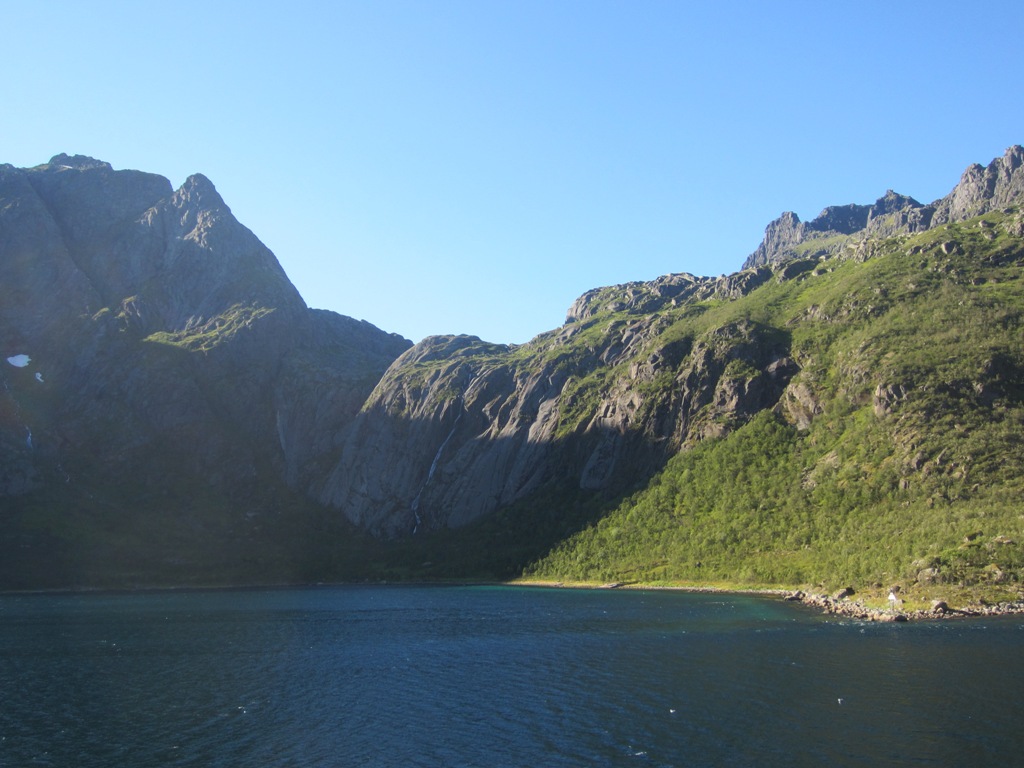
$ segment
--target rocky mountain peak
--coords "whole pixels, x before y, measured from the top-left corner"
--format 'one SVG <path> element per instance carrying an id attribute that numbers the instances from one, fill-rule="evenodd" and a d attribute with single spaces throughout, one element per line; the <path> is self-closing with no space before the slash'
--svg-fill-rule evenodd
<path id="1" fill-rule="evenodd" d="M 98 168 L 106 170 L 113 170 L 110 164 L 85 155 L 68 155 L 63 152 L 51 158 L 46 165 L 53 169 L 64 170 L 86 170 Z"/>
<path id="2" fill-rule="evenodd" d="M 188 207 L 212 209 L 217 208 L 228 208 L 213 184 L 204 174 L 197 173 L 189 176 L 178 190 L 174 194 L 173 204 L 177 207 Z"/>
<path id="3" fill-rule="evenodd" d="M 913 198 L 905 195 L 899 194 L 890 189 L 870 207 L 869 216 L 869 220 L 876 217 L 896 212 L 909 207 L 919 207 L 922 205 Z"/>
<path id="4" fill-rule="evenodd" d="M 1024 197 L 1024 148 L 1015 145 L 1008 148 L 1002 157 L 995 159 L 986 167 L 974 163 L 965 170 L 959 182 L 948 195 L 928 205 L 923 205 L 913 198 L 889 190 L 872 205 L 851 205 L 826 207 L 814 220 L 804 223 L 793 213 L 787 212 L 768 225 L 762 242 L 744 263 L 743 269 L 838 253 L 848 244 L 850 238 L 886 237 L 902 233 L 912 233 L 979 215 L 1005 206 Z"/>
<path id="5" fill-rule="evenodd" d="M 758 247 L 745 261 L 743 268 L 747 269 L 769 264 L 778 261 L 778 255 L 787 252 L 794 246 L 803 241 L 806 227 L 795 212 L 787 211 L 767 225 L 762 243 Z"/>
<path id="6" fill-rule="evenodd" d="M 844 234 L 851 234 L 864 228 L 867 223 L 870 207 L 866 205 L 849 204 L 841 206 L 830 206 L 826 208 L 814 219 L 807 223 L 807 228 L 812 231 L 827 232 L 834 232 Z"/>
<path id="7" fill-rule="evenodd" d="M 1008 148 L 1002 157 L 996 158 L 986 167 L 976 164 L 971 165 L 964 171 L 958 184 L 947 196 L 934 203 L 935 215 L 932 222 L 933 226 L 961 220 L 1003 207 L 1019 199 L 1024 193 L 1024 149 L 1019 144 Z"/>
<path id="8" fill-rule="evenodd" d="M 270 250 L 233 216 L 209 178 L 195 173 L 176 192 L 165 177 L 132 170 L 115 170 L 107 163 L 83 156 L 56 155 L 49 163 L 30 168 L 0 167 L 0 386 L 0 510 L 10 497 L 52 485 L 80 500 L 86 483 L 99 483 L 117 498 L 130 498 L 132 484 L 165 488 L 167 480 L 234 500 L 255 521 L 259 510 L 274 509 L 273 496 L 303 499 L 319 464 L 333 457 L 336 435 L 349 423 L 387 367 L 411 342 L 367 324 L 329 312 L 309 310 Z M 174 509 L 187 517 L 194 505 L 187 500 Z M 131 509 L 136 503 L 110 503 L 110 508 Z"/>

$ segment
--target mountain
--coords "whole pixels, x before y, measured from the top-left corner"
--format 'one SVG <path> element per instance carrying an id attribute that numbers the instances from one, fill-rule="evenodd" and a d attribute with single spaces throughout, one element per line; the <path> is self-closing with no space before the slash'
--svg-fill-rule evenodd
<path id="1" fill-rule="evenodd" d="M 0 570 L 8 583 L 42 581 L 91 581 L 90 568 L 120 569 L 145 581 L 150 570 L 204 570 L 212 559 L 250 558 L 244 542 L 259 533 L 283 508 L 300 502 L 320 463 L 333 461 L 335 435 L 356 413 L 383 371 L 410 343 L 365 323 L 306 307 L 271 252 L 235 218 L 207 178 L 194 174 L 176 191 L 162 176 L 118 170 L 91 158 L 60 155 L 36 169 L 0 168 L 0 344 L 3 388 L 0 394 L 0 496 L 8 513 Z M 53 570 L 37 565 L 41 553 Z"/>
<path id="2" fill-rule="evenodd" d="M 920 232 L 949 223 L 960 221 L 1017 203 L 1024 195 L 1024 174 L 1019 170 L 1024 162 L 1024 149 L 1016 145 L 1007 149 L 1003 157 L 994 159 L 986 168 L 976 163 L 967 168 L 955 188 L 946 196 L 928 205 L 889 190 L 872 205 L 851 205 L 827 207 L 813 220 L 803 223 L 794 212 L 786 212 L 767 226 L 762 244 L 743 262 L 744 269 L 794 260 L 841 254 L 862 247 L 873 239 Z"/>
<path id="3" fill-rule="evenodd" d="M 319 497 L 379 536 L 405 537 L 456 528 L 458 547 L 428 536 L 425 575 L 457 575 L 466 568 L 509 577 L 524 571 L 548 580 L 777 584 L 931 579 L 944 586 L 1019 583 L 1023 529 L 1015 499 L 1024 462 L 1019 444 L 1024 361 L 1020 324 L 1024 221 L 1020 210 L 1023 149 L 1014 146 L 986 169 L 973 165 L 948 196 L 926 207 L 891 191 L 873 205 L 830 208 L 799 236 L 778 239 L 772 226 L 746 269 L 721 279 L 682 274 L 590 291 L 571 306 L 564 326 L 515 348 L 490 344 L 473 337 L 434 337 L 415 345 L 391 366 L 348 431 L 341 457 Z"/>
<path id="4" fill-rule="evenodd" d="M 1014 146 L 987 167 L 971 166 L 948 196 L 927 205 L 890 191 L 873 204 L 830 207 L 810 223 L 784 213 L 739 272 L 719 279 L 680 274 L 588 291 L 569 308 L 565 324 L 522 345 L 497 345 L 469 336 L 433 336 L 415 345 L 355 320 L 307 309 L 270 253 L 232 216 L 207 179 L 195 175 L 174 193 L 165 179 L 65 155 L 35 169 L 0 168 L 0 336 L 4 389 L 0 407 L 0 497 L 7 505 L 0 580 L 7 585 L 290 581 L 345 578 L 501 578 L 763 585 L 904 584 L 909 588 L 1013 597 L 1024 572 L 1024 525 L 1018 501 L 1024 488 L 1024 338 L 1021 333 L 1024 253 L 1024 149 Z"/>
<path id="5" fill-rule="evenodd" d="M 683 319 L 716 309 L 715 317 L 771 282 L 799 280 L 826 270 L 821 242 L 827 242 L 838 260 L 865 257 L 889 238 L 927 231 L 932 220 L 946 222 L 988 212 L 1024 195 L 1023 149 L 1014 146 L 985 170 L 973 165 L 950 195 L 926 208 L 891 191 L 872 206 L 831 207 L 806 227 L 788 213 L 769 226 L 762 244 L 741 272 L 722 278 L 700 278 L 685 273 L 587 292 L 571 306 L 564 326 L 517 348 L 488 344 L 472 337 L 429 337 L 399 358 L 379 383 L 349 433 L 342 457 L 321 493 L 321 500 L 342 510 L 357 523 L 389 536 L 419 528 L 458 526 L 521 499 L 548 482 L 567 480 L 584 490 L 624 488 L 645 477 L 666 458 L 709 437 L 720 437 L 761 411 L 788 402 L 787 418 L 805 428 L 816 406 L 798 385 L 802 366 L 792 353 L 792 319 L 782 327 L 737 317 L 698 334 L 679 332 Z M 674 383 L 661 392 L 664 379 Z"/>

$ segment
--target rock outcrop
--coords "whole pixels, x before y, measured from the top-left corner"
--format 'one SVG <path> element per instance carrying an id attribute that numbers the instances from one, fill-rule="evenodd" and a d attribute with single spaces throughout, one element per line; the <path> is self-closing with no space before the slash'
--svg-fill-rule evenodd
<path id="1" fill-rule="evenodd" d="M 767 226 L 763 241 L 742 265 L 747 269 L 799 259 L 817 258 L 839 254 L 869 237 L 888 237 L 899 234 L 912 234 L 945 224 L 960 221 L 1006 206 L 1024 195 L 1024 148 L 1015 145 L 1008 148 L 1002 157 L 994 159 L 986 168 L 976 163 L 965 170 L 960 181 L 948 195 L 927 205 L 889 190 L 872 205 L 853 205 L 829 207 L 811 221 L 803 223 L 794 212 L 786 212 Z"/>
<path id="2" fill-rule="evenodd" d="M 935 211 L 932 221 L 933 226 L 967 219 L 1018 202 L 1024 193 L 1024 147 L 1015 145 L 1008 148 L 1002 157 L 994 159 L 986 168 L 977 163 L 969 166 L 954 189 L 945 197 L 933 204 Z"/>
<path id="3" fill-rule="evenodd" d="M 386 367 L 411 344 L 362 322 L 306 307 L 273 254 L 235 218 L 208 178 L 194 174 L 176 191 L 163 177 L 135 171 L 114 171 L 109 164 L 80 156 L 61 155 L 31 170 L 0 165 L 0 500 L 48 487 L 68 502 L 109 492 L 109 507 L 137 507 L 143 516 L 156 498 L 193 486 L 238 503 L 238 515 L 267 513 L 280 493 L 308 494 L 320 461 L 328 465 L 334 457 L 336 435 L 351 421 Z M 18 368 L 6 358 L 28 361 Z"/>
<path id="4" fill-rule="evenodd" d="M 907 611 L 894 607 L 884 609 L 867 606 L 858 601 L 849 599 L 851 595 L 842 593 L 832 596 L 805 592 L 801 589 L 783 596 L 785 601 L 798 602 L 819 610 L 823 613 L 864 622 L 888 622 L 933 621 L 941 619 L 962 618 L 985 616 L 1004 616 L 1024 614 L 1024 601 L 1004 602 L 993 605 L 973 605 L 953 610 L 944 600 L 933 600 L 929 609 L 922 609 Z"/>
<path id="5" fill-rule="evenodd" d="M 784 339 L 753 322 L 727 326 L 701 338 L 665 342 L 657 316 L 573 324 L 519 348 L 487 344 L 474 337 L 429 337 L 393 363 L 348 432 L 340 456 L 319 498 L 378 535 L 393 536 L 462 525 L 512 503 L 549 484 L 562 484 L 575 490 L 617 492 L 652 474 L 669 455 L 683 446 L 725 434 L 779 401 L 796 370 Z M 588 374 L 600 369 L 614 371 L 599 389 L 590 389 Z M 669 396 L 650 387 L 655 380 L 665 380 Z M 595 334 L 593 344 L 581 344 L 578 334 Z M 651 291 L 637 294 L 636 301 L 647 304 Z M 588 316 L 578 301 L 577 317 Z"/>
<path id="6" fill-rule="evenodd" d="M 0 585 L 10 582 L 16 565 L 50 558 L 70 570 L 89 546 L 142 572 L 154 566 L 178 574 L 231 553 L 248 581 L 265 563 L 250 552 L 257 542 L 330 548 L 356 527 L 386 540 L 460 527 L 539 497 L 610 501 L 644 488 L 672 456 L 735 431 L 769 410 L 805 434 L 829 408 L 868 407 L 872 418 L 907 432 L 894 487 L 904 491 L 926 460 L 905 415 L 923 390 L 907 377 L 867 368 L 868 342 L 843 354 L 833 371 L 820 358 L 821 340 L 892 307 L 889 293 L 919 291 L 914 279 L 845 292 L 813 289 L 837 264 L 827 256 L 870 258 L 880 238 L 907 236 L 1021 201 L 1024 149 L 1013 147 L 987 167 L 971 166 L 951 194 L 929 206 L 890 191 L 873 204 L 830 207 L 808 223 L 789 213 L 774 222 L 742 271 L 718 278 L 681 273 L 588 291 L 569 308 L 564 325 L 522 345 L 495 345 L 472 336 L 435 336 L 414 344 L 360 321 L 306 306 L 272 253 L 234 217 L 210 181 L 197 173 L 175 191 L 166 179 L 79 156 L 60 155 L 34 169 L 0 166 L 0 498 L 12 512 L 0 522 L 19 534 L 0 542 Z M 1017 403 L 1021 396 L 1022 366 L 1013 354 L 995 348 L 977 374 L 956 384 L 956 391 L 990 405 Z M 914 260 L 930 263 L 929 279 L 952 273 L 965 245 L 952 239 L 915 244 Z M 970 228 L 977 243 L 1024 233 L 1019 211 Z M 803 488 L 812 489 L 841 469 L 839 454 L 827 452 L 803 469 Z M 306 525 L 297 508 L 334 531 L 320 543 L 289 538 L 290 526 Z M 987 258 L 1008 266 L 1020 259 L 1014 243 L 1002 243 Z M 798 339 L 802 322 L 816 330 Z M 69 510 L 56 523 L 51 510 Z"/>

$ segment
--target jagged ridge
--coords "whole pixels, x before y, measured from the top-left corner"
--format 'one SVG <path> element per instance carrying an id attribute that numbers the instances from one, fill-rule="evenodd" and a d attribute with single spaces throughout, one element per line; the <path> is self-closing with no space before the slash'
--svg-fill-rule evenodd
<path id="1" fill-rule="evenodd" d="M 793 422 L 804 428 L 819 407 L 799 372 L 805 367 L 792 353 L 788 329 L 741 321 L 684 333 L 690 314 L 703 314 L 716 302 L 733 302 L 770 283 L 794 280 L 827 268 L 818 262 L 830 251 L 867 258 L 884 238 L 932 230 L 940 224 L 1004 206 L 1024 191 L 1023 150 L 1015 145 L 986 169 L 972 165 L 949 195 L 929 207 L 890 191 L 872 206 L 831 207 L 811 223 L 786 230 L 771 225 L 766 239 L 775 257 L 723 278 L 698 277 L 685 273 L 589 291 L 572 304 L 564 327 L 511 350 L 470 338 L 429 338 L 394 363 L 348 435 L 342 458 L 326 482 L 320 498 L 378 534 L 393 536 L 423 529 L 462 525 L 529 496 L 545 485 L 562 482 L 586 491 L 615 492 L 644 481 L 673 453 L 709 437 L 722 436 L 766 408 L 780 407 Z"/>
<path id="2" fill-rule="evenodd" d="M 746 269 L 793 260 L 833 255 L 856 249 L 857 244 L 867 239 L 915 233 L 996 210 L 1017 201 L 1024 193 L 1024 148 L 1015 145 L 1008 148 L 1002 157 L 994 159 L 986 168 L 976 163 L 966 169 L 957 185 L 948 195 L 927 205 L 889 190 L 872 205 L 851 205 L 828 207 L 813 220 L 803 223 L 793 211 L 785 213 L 766 227 L 764 240 L 742 265 Z"/>
<path id="3" fill-rule="evenodd" d="M 214 558 L 245 560 L 254 536 L 268 546 L 263 532 L 282 506 L 301 504 L 322 466 L 333 460 L 335 434 L 353 417 L 384 370 L 411 343 L 365 323 L 307 308 L 271 252 L 235 219 L 209 179 L 193 174 L 175 191 L 163 177 L 134 171 L 115 171 L 106 163 L 82 156 L 59 155 L 32 170 L 0 166 L 0 494 L 14 518 L 3 521 L 9 532 L 0 579 L 17 582 L 25 562 L 51 557 L 53 578 L 76 580 L 59 572 L 93 546 L 112 562 L 106 567 L 192 580 L 219 567 Z M 70 554 L 55 556 L 51 536 L 34 533 L 40 510 L 66 510 L 41 530 L 56 530 Z M 14 354 L 31 358 L 23 369 L 3 361 Z"/>
<path id="4" fill-rule="evenodd" d="M 233 218 L 208 179 L 194 175 L 176 192 L 161 177 L 118 170 L 88 158 L 59 156 L 39 169 L 0 168 L 0 334 L 5 354 L 30 353 L 32 366 L 3 366 L 0 426 L 3 494 L 18 501 L 4 580 L 10 584 L 29 553 L 55 553 L 70 564 L 92 545 L 115 555 L 102 569 L 84 574 L 67 566 L 57 580 L 69 583 L 141 574 L 151 582 L 204 573 L 227 581 L 339 574 L 515 575 L 537 559 L 536 572 L 557 573 L 563 566 L 540 557 L 604 514 L 618 521 L 617 499 L 641 501 L 676 466 L 774 422 L 789 436 L 775 455 L 814 459 L 806 479 L 822 489 L 857 462 L 838 449 L 865 424 L 904 425 L 893 432 L 871 427 L 903 448 L 957 439 L 956 424 L 929 427 L 918 395 L 939 390 L 939 401 L 1012 424 L 1024 353 L 1012 343 L 1024 220 L 1019 212 L 1022 150 L 1014 147 L 987 168 L 972 165 L 951 194 L 928 207 L 891 192 L 871 206 L 832 207 L 806 226 L 794 218 L 766 233 L 765 262 L 720 279 L 681 274 L 586 292 L 569 310 L 564 325 L 521 346 L 492 345 L 474 337 L 432 337 L 415 346 L 361 322 L 307 309 L 270 252 Z M 864 331 L 878 317 L 897 318 L 901 306 L 927 307 L 955 296 L 959 307 L 983 307 L 963 321 L 991 329 L 992 339 L 966 347 L 978 369 L 953 375 L 929 358 L 913 375 L 864 350 L 887 348 Z M 657 578 L 694 572 L 637 565 L 656 542 L 647 528 L 618 567 Z M 898 455 L 899 466 L 950 467 L 934 452 Z M 905 271 L 872 286 L 853 278 L 890 265 Z M 1009 445 L 971 426 L 985 456 Z M 339 518 L 397 544 L 363 542 Z M 974 515 L 976 495 L 943 500 Z M 836 452 L 797 453 L 805 437 Z M 83 513 L 53 518 L 54 499 Z M 570 554 L 579 564 L 600 556 L 579 547 Z M 213 563 L 225 550 L 235 559 L 233 570 Z M 927 494 L 946 494 L 953 485 L 924 485 Z M 651 519 L 672 528 L 672 509 Z M 132 547 L 141 554 L 119 564 Z"/>

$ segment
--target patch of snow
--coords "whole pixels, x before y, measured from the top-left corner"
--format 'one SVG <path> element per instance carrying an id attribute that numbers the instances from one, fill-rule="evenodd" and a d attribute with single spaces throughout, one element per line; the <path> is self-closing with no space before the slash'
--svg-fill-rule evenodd
<path id="1" fill-rule="evenodd" d="M 7 358 L 7 361 L 10 365 L 21 368 L 25 367 L 32 361 L 28 354 L 18 354 Z"/>
<path id="2" fill-rule="evenodd" d="M 40 372 L 36 372 L 35 375 L 35 379 L 39 382 L 44 384 L 44 380 L 41 373 Z"/>

